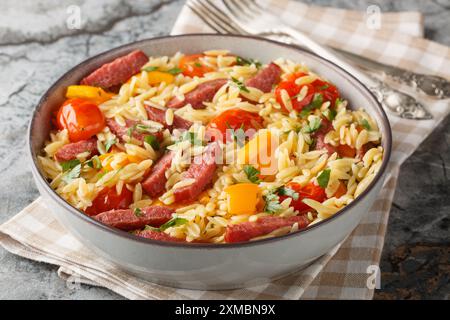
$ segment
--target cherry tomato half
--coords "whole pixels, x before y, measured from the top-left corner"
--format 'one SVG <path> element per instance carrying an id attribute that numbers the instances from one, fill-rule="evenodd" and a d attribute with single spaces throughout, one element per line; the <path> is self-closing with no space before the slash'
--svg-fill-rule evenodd
<path id="1" fill-rule="evenodd" d="M 60 108 L 57 115 L 57 124 L 60 130 L 67 129 L 68 131 L 70 142 L 74 142 L 88 139 L 103 129 L 105 125 L 105 120 L 104 116 L 96 104 L 88 100 L 76 98 L 66 100 Z"/>
<path id="2" fill-rule="evenodd" d="M 192 77 L 197 76 L 197 77 L 201 77 L 206 73 L 213 71 L 213 69 L 207 66 L 203 63 L 199 59 L 205 56 L 202 54 L 195 54 L 193 55 L 188 55 L 181 58 L 179 63 L 179 67 L 182 71 L 183 75 Z"/>
<path id="3" fill-rule="evenodd" d="M 250 139 L 253 135 L 250 131 L 254 128 L 255 132 L 263 127 L 263 118 L 256 113 L 254 113 L 239 109 L 232 109 L 223 112 L 218 116 L 210 121 L 206 129 L 207 135 L 212 141 L 222 140 L 223 142 L 232 141 L 232 134 L 236 135 L 237 134 L 236 130 L 241 130 L 248 135 L 245 137 Z"/>
<path id="4" fill-rule="evenodd" d="M 298 193 L 299 196 L 297 200 L 292 199 L 291 205 L 294 209 L 299 211 L 300 213 L 309 211 L 310 207 L 301 201 L 304 199 L 311 199 L 315 200 L 319 202 L 323 202 L 326 198 L 325 190 L 322 187 L 318 186 L 311 182 L 303 187 L 299 184 L 294 182 L 289 182 L 291 183 L 286 184 L 286 187 L 291 189 Z M 280 202 L 286 199 L 289 196 L 280 196 Z"/>
<path id="5" fill-rule="evenodd" d="M 323 102 L 330 101 L 333 108 L 336 100 L 340 96 L 338 91 L 335 86 L 328 82 L 317 79 L 311 83 L 302 85 L 297 85 L 295 82 L 296 79 L 306 75 L 302 72 L 298 72 L 289 76 L 286 80 L 279 83 L 275 90 L 275 96 L 277 101 L 282 107 L 284 111 L 288 111 L 282 100 L 281 93 L 282 89 L 286 90 L 291 100 L 292 105 L 293 109 L 297 111 L 301 111 L 304 107 L 308 105 L 313 101 L 315 94 L 322 94 Z M 298 101 L 297 96 L 304 87 L 307 87 L 307 93 L 302 100 Z"/>
<path id="6" fill-rule="evenodd" d="M 92 205 L 85 210 L 85 213 L 90 216 L 94 216 L 103 212 L 115 209 L 127 209 L 133 201 L 133 193 L 124 186 L 120 194 L 117 194 L 116 188 L 110 188 L 106 187 L 100 191 L 96 198 L 93 200 Z"/>

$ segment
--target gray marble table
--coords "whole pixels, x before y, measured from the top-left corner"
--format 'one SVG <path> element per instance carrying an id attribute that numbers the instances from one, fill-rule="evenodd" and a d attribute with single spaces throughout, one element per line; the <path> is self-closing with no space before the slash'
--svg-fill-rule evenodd
<path id="1" fill-rule="evenodd" d="M 31 113 L 39 98 L 52 82 L 74 65 L 95 54 L 110 48 L 136 40 L 168 34 L 184 2 L 180 0 L 155 1 L 151 0 L 134 1 L 114 0 L 89 1 L 79 0 L 60 1 L 56 0 L 1 0 L 0 5 L 0 189 L 0 223 L 5 221 L 39 196 L 27 164 L 25 149 L 25 133 Z M 382 290 L 377 291 L 375 298 L 449 298 L 449 286 L 450 134 L 449 118 L 438 128 L 402 167 L 400 179 L 393 206 L 381 263 L 382 277 Z M 13 255 L 0 248 L 0 299 L 121 299 L 121 297 L 105 289 L 84 285 L 74 291 L 56 276 L 56 267 L 27 260 Z M 450 45 L 450 0 L 423 1 L 365 0 L 360 1 L 340 0 L 305 1 L 311 3 L 364 10 L 370 4 L 378 4 L 383 11 L 419 10 L 425 14 L 426 37 Z M 71 4 L 81 7 L 82 29 L 67 29 L 68 8 Z"/>

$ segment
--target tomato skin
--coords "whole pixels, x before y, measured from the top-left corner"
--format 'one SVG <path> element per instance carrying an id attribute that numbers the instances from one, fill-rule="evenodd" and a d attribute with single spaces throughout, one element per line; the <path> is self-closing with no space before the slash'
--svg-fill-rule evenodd
<path id="1" fill-rule="evenodd" d="M 68 131 L 70 141 L 75 142 L 88 139 L 99 132 L 102 131 L 105 126 L 105 119 L 103 114 L 95 103 L 91 101 L 79 98 L 67 99 L 60 108 L 57 115 L 57 125 L 60 130 L 67 129 Z"/>
<path id="2" fill-rule="evenodd" d="M 192 77 L 197 76 L 197 77 L 201 77 L 206 73 L 213 71 L 213 69 L 207 66 L 200 62 L 200 58 L 204 57 L 204 55 L 202 54 L 195 54 L 191 55 L 187 55 L 181 58 L 179 63 L 179 67 L 182 71 L 183 75 Z"/>
<path id="3" fill-rule="evenodd" d="M 339 181 L 339 186 L 335 193 L 334 192 L 333 197 L 339 198 L 346 194 L 347 192 L 347 188 L 345 184 L 341 181 Z"/>
<path id="4" fill-rule="evenodd" d="M 326 196 L 325 191 L 322 187 L 318 186 L 311 182 L 303 187 L 299 184 L 294 182 L 289 182 L 285 187 L 292 189 L 300 195 L 297 200 L 292 199 L 291 204 L 293 208 L 301 213 L 305 213 L 311 209 L 309 206 L 302 202 L 303 199 L 312 199 L 321 202 L 325 201 L 327 197 Z M 289 197 L 287 196 L 280 196 L 280 202 Z"/>
<path id="5" fill-rule="evenodd" d="M 211 120 L 206 129 L 207 135 L 212 141 L 216 141 L 222 139 L 223 142 L 232 141 L 231 133 L 231 129 L 236 130 L 242 129 L 246 132 L 253 129 L 256 131 L 263 128 L 263 118 L 256 113 L 254 113 L 239 109 L 231 109 L 221 113 L 220 115 L 215 118 Z M 252 135 L 248 137 L 250 139 Z"/>
<path id="6" fill-rule="evenodd" d="M 116 188 L 110 188 L 106 187 L 100 191 L 96 198 L 93 200 L 92 205 L 85 210 L 85 213 L 90 216 L 94 216 L 103 212 L 115 209 L 127 209 L 133 201 L 133 193 L 124 186 L 120 194 L 117 194 Z"/>
<path id="7" fill-rule="evenodd" d="M 342 144 L 344 145 L 340 145 L 337 147 L 337 151 L 340 157 L 345 157 L 354 158 L 356 154 L 356 149 L 347 145 L 348 144 Z"/>
<path id="8" fill-rule="evenodd" d="M 281 96 L 281 92 L 283 89 L 287 91 L 289 97 L 293 98 L 291 101 L 293 109 L 297 111 L 301 111 L 304 107 L 311 103 L 313 99 L 315 94 L 322 94 L 323 98 L 323 102 L 330 101 L 332 108 L 335 104 L 335 101 L 340 95 L 336 87 L 328 82 L 317 79 L 311 83 L 298 86 L 295 82 L 296 79 L 306 75 L 305 73 L 299 72 L 294 74 L 289 75 L 286 80 L 279 83 L 275 90 L 275 96 L 277 101 L 285 112 L 289 112 L 288 111 L 283 102 Z M 293 97 L 299 94 L 303 87 L 307 87 L 308 89 L 306 96 L 300 101 Z"/>

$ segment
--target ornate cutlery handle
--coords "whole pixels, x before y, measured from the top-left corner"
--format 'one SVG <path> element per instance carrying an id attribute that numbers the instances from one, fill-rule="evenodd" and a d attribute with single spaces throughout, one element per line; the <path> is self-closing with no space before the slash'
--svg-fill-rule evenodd
<path id="1" fill-rule="evenodd" d="M 403 118 L 416 120 L 417 119 L 426 120 L 434 117 L 418 102 L 410 96 L 399 91 L 395 90 L 379 81 L 377 81 L 377 85 L 368 87 L 372 92 L 384 108 L 399 116 Z"/>
<path id="2" fill-rule="evenodd" d="M 450 98 L 450 82 L 443 78 L 438 76 L 420 74 L 412 72 L 401 70 L 397 68 L 393 68 L 390 70 L 385 70 L 386 75 L 390 76 L 393 80 L 399 82 L 404 83 L 428 95 L 441 99 L 445 99 Z"/>

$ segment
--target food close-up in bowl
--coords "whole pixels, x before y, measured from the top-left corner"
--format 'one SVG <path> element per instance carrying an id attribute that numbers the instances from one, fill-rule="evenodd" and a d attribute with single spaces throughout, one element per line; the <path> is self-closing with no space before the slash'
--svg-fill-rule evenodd
<path id="1" fill-rule="evenodd" d="M 75 83 L 63 88 L 65 99 L 51 117 L 51 132 L 37 157 L 39 169 L 53 190 L 73 207 L 105 225 L 148 239 L 185 243 L 230 243 L 252 241 L 293 233 L 330 218 L 355 200 L 370 184 L 379 171 L 384 159 L 383 137 L 378 124 L 365 109 L 364 105 L 353 104 L 340 90 L 340 84 L 329 81 L 326 73 L 317 73 L 303 62 L 275 55 L 271 61 L 262 62 L 250 55 L 240 56 L 225 48 L 213 48 L 195 53 L 174 52 L 168 56 L 150 55 L 136 49 L 102 65 Z"/>

